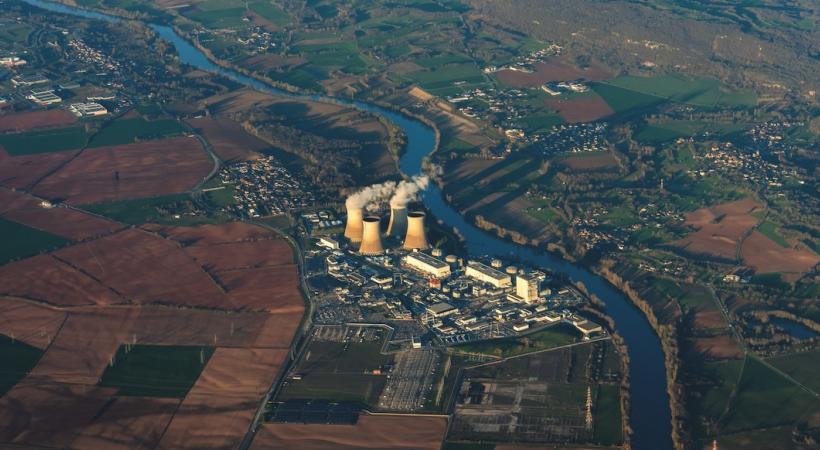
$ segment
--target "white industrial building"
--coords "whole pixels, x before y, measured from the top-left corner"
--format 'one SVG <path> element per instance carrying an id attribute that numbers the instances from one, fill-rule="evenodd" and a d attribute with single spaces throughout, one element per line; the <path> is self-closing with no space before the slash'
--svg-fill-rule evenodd
<path id="1" fill-rule="evenodd" d="M 26 98 L 41 106 L 45 106 L 62 102 L 62 99 L 50 90 L 46 90 L 42 91 L 32 91 Z"/>
<path id="2" fill-rule="evenodd" d="M 516 276 L 516 296 L 524 302 L 529 303 L 536 301 L 539 297 L 541 284 L 546 278 L 544 273 L 540 272 L 534 272 Z"/>
<path id="3" fill-rule="evenodd" d="M 74 103 L 69 106 L 69 110 L 75 115 L 79 117 L 89 117 L 102 116 L 108 114 L 108 112 L 106 108 L 100 104 L 95 102 L 87 102 L 85 103 Z"/>
<path id="4" fill-rule="evenodd" d="M 482 282 L 487 283 L 499 288 L 509 287 L 512 286 L 512 280 L 510 275 L 503 273 L 477 261 L 469 261 L 464 275 Z"/>
<path id="5" fill-rule="evenodd" d="M 437 318 L 444 317 L 459 312 L 456 308 L 451 305 L 447 303 L 441 302 L 428 306 L 426 309 L 428 313 Z"/>
<path id="6" fill-rule="evenodd" d="M 407 255 L 404 259 L 405 265 L 429 275 L 433 277 L 441 279 L 449 277 L 451 273 L 450 265 L 436 258 L 421 252 L 414 252 Z"/>

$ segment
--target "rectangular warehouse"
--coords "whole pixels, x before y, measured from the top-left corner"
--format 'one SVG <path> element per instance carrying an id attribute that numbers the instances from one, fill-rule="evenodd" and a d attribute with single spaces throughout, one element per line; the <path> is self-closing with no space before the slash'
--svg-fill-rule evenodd
<path id="1" fill-rule="evenodd" d="M 450 266 L 446 263 L 438 259 L 421 252 L 414 252 L 407 255 L 404 259 L 405 265 L 436 278 L 445 278 L 449 277 L 451 273 Z"/>
<path id="2" fill-rule="evenodd" d="M 509 287 L 513 284 L 510 275 L 501 272 L 479 262 L 473 261 L 468 262 L 465 274 L 470 277 L 482 282 L 487 283 L 499 288 Z"/>

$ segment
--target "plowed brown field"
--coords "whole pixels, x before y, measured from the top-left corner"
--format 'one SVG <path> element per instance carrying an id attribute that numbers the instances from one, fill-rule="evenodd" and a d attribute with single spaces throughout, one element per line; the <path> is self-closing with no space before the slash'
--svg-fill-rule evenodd
<path id="1" fill-rule="evenodd" d="M 0 214 L 9 219 L 26 225 L 74 240 L 80 240 L 111 233 L 124 227 L 116 222 L 69 208 L 42 208 L 39 200 L 26 194 L 0 188 Z"/>
<path id="2" fill-rule="evenodd" d="M 126 302 L 125 300 L 110 289 L 67 264 L 50 255 L 40 255 L 0 267 L 0 294 L 21 297 L 59 306 L 93 305 L 91 304 L 107 305 Z"/>
<path id="3" fill-rule="evenodd" d="M 114 397 L 108 405 L 95 416 L 88 426 L 81 428 L 79 435 L 71 444 L 71 449 L 82 450 L 119 450 L 150 449 L 155 448 L 178 406 L 180 402 L 178 399 L 162 398 Z"/>
<path id="4" fill-rule="evenodd" d="M 66 151 L 43 154 L 23 155 L 12 157 L 4 150 L 0 148 L 0 186 L 12 188 L 26 188 L 53 171 L 76 155 L 78 151 Z"/>
<path id="5" fill-rule="evenodd" d="M 221 449 L 236 448 L 247 432 L 264 393 L 274 380 L 282 363 L 287 355 L 287 350 L 235 349 L 219 348 L 213 355 L 203 372 L 175 415 L 158 448 L 166 450 L 201 449 Z"/>
<path id="6" fill-rule="evenodd" d="M 590 96 L 568 100 L 551 99 L 546 102 L 547 106 L 557 111 L 560 116 L 568 123 L 578 123 L 595 121 L 609 116 L 615 113 L 613 109 L 600 97 L 595 94 Z"/>
<path id="7" fill-rule="evenodd" d="M 188 123 L 204 136 L 207 141 L 213 146 L 213 150 L 223 161 L 242 160 L 253 158 L 255 152 L 259 152 L 271 146 L 246 131 L 237 123 L 228 119 L 198 118 L 189 120 Z"/>
<path id="8" fill-rule="evenodd" d="M 65 199 L 72 204 L 85 204 L 164 195 L 182 192 L 191 188 L 209 173 L 213 165 L 197 139 L 186 137 L 176 138 L 85 150 L 76 158 L 55 173 L 47 177 L 35 187 L 34 193 L 44 197 Z"/>
<path id="9" fill-rule="evenodd" d="M 441 448 L 447 425 L 447 417 L 406 416 L 394 415 L 362 415 L 355 426 L 343 425 L 285 424 L 263 424 L 254 440 L 251 449 L 256 450 L 283 450 L 287 449 L 316 450 L 340 449 L 344 450 L 363 449 L 396 450 L 400 449 L 415 450 L 437 450 Z"/>
<path id="10" fill-rule="evenodd" d="M 502 82 L 510 86 L 519 88 L 528 87 L 536 87 L 548 82 L 559 81 L 569 81 L 578 79 L 582 79 L 590 81 L 596 81 L 605 79 L 611 76 L 608 72 L 601 68 L 594 66 L 585 69 L 581 69 L 571 64 L 559 59 L 554 59 L 547 62 L 536 64 L 533 72 L 529 73 L 525 72 L 510 70 L 502 70 L 497 72 L 496 75 Z"/>
<path id="11" fill-rule="evenodd" d="M 45 349 L 56 336 L 66 317 L 66 313 L 50 307 L 38 305 L 27 301 L 0 297 L 0 333 L 40 349 Z"/>
<path id="12" fill-rule="evenodd" d="M 820 261 L 816 255 L 807 250 L 799 250 L 791 248 L 785 248 L 755 230 L 743 243 L 741 250 L 741 256 L 745 264 L 751 267 L 758 273 L 770 273 L 775 272 L 797 274 L 801 274 L 811 271 Z"/>
<path id="13" fill-rule="evenodd" d="M 24 131 L 39 128 L 51 127 L 74 124 L 78 119 L 72 114 L 65 110 L 56 109 L 50 110 L 11 114 L 0 116 L 0 132 L 17 131 Z"/>

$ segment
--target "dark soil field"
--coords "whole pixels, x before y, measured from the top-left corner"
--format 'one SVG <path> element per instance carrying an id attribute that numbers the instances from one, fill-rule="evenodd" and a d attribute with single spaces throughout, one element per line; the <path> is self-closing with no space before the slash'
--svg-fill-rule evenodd
<path id="1" fill-rule="evenodd" d="M 181 405 L 157 448 L 167 450 L 200 449 L 219 449 L 236 448 L 247 432 L 263 394 L 272 383 L 287 355 L 287 349 L 250 349 L 218 348 L 194 386 Z"/>
<path id="2" fill-rule="evenodd" d="M 600 97 L 595 95 L 568 100 L 552 99 L 546 101 L 547 106 L 555 110 L 566 122 L 571 123 L 592 122 L 612 115 L 615 111 Z"/>
<path id="3" fill-rule="evenodd" d="M 754 268 L 757 273 L 770 273 L 777 272 L 782 273 L 803 274 L 810 271 L 820 262 L 820 258 L 809 250 L 800 249 L 784 248 L 759 232 L 755 231 L 748 238 L 744 240 L 741 249 L 741 254 L 744 264 Z"/>
<path id="4" fill-rule="evenodd" d="M 611 153 L 605 152 L 596 152 L 594 153 L 582 153 L 561 158 L 556 161 L 556 164 L 565 167 L 574 171 L 592 171 L 616 169 L 620 167 L 618 161 Z"/>
<path id="5" fill-rule="evenodd" d="M 204 136 L 213 147 L 214 152 L 224 161 L 245 160 L 253 157 L 254 153 L 261 151 L 271 146 L 245 131 L 238 123 L 228 119 L 196 118 L 187 122 Z"/>
<path id="6" fill-rule="evenodd" d="M 67 248 L 57 252 L 56 256 L 68 262 L 116 291 L 131 301 L 140 304 L 166 304 L 213 307 L 225 307 L 223 291 L 210 278 L 176 243 L 136 229 L 130 229 L 106 237 Z"/>
<path id="7" fill-rule="evenodd" d="M 89 425 L 81 429 L 78 435 L 71 444 L 71 449 L 86 450 L 129 450 L 141 448 L 154 448 L 158 443 L 181 400 L 170 398 L 118 397 L 112 397 L 105 409 L 101 410 Z"/>
<path id="8" fill-rule="evenodd" d="M 736 261 L 738 252 L 738 246 L 745 234 L 755 226 L 758 220 L 750 214 L 760 208 L 752 199 L 745 199 L 708 208 L 703 208 L 687 214 L 684 224 L 698 230 L 684 238 L 671 244 L 690 254 L 717 258 L 730 261 Z"/>
<path id="9" fill-rule="evenodd" d="M 530 73 L 510 70 L 503 70 L 495 73 L 499 80 L 508 85 L 516 88 L 531 87 L 537 87 L 548 82 L 559 81 L 569 81 L 581 79 L 589 81 L 597 81 L 609 78 L 612 75 L 600 67 L 592 66 L 586 69 L 581 69 L 567 62 L 557 58 L 547 62 L 537 64 L 534 71 Z"/>
<path id="10" fill-rule="evenodd" d="M 71 151 L 43 154 L 11 156 L 5 151 L 0 148 L 0 186 L 19 189 L 28 187 L 50 173 L 58 168 L 76 155 L 77 151 Z"/>
<path id="11" fill-rule="evenodd" d="M 111 233 L 122 228 L 121 224 L 106 219 L 69 208 L 44 208 L 40 205 L 38 200 L 25 194 L 0 188 L 0 214 L 9 219 L 19 223 L 73 240 L 81 240 Z"/>
<path id="12" fill-rule="evenodd" d="M 288 449 L 315 450 L 339 449 L 344 450 L 364 449 L 393 450 L 439 450 L 445 435 L 447 424 L 447 417 L 387 415 L 362 415 L 354 426 L 340 425 L 293 424 L 289 423 L 276 424 L 268 423 L 262 426 L 252 444 L 252 450 L 284 450 Z"/>
<path id="13" fill-rule="evenodd" d="M 40 128 L 54 127 L 74 124 L 77 120 L 74 115 L 65 110 L 60 109 L 11 114 L 0 116 L 0 132 L 18 131 L 25 131 Z"/>
<path id="14" fill-rule="evenodd" d="M 19 297 L 37 301 L 57 306 L 106 305 L 124 303 L 125 299 L 116 292 L 61 260 L 51 255 L 40 255 L 0 267 L 0 294 Z"/>
<path id="15" fill-rule="evenodd" d="M 178 138 L 87 150 L 38 184 L 34 190 L 35 194 L 50 198 L 63 199 L 72 204 L 85 204 L 144 197 L 151 197 L 182 192 L 191 188 L 212 170 L 212 163 L 195 138 Z"/>
<path id="16" fill-rule="evenodd" d="M 45 349 L 51 342 L 56 335 L 66 317 L 66 313 L 50 307 L 23 300 L 0 297 L 0 334 L 11 337 L 39 349 Z"/>

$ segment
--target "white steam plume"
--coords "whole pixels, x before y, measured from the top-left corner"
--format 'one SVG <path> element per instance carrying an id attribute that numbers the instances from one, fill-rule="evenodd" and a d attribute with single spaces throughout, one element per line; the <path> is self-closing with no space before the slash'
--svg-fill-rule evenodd
<path id="1" fill-rule="evenodd" d="M 429 177 L 425 175 L 413 176 L 410 180 L 402 180 L 397 186 L 393 195 L 390 200 L 390 204 L 391 208 L 399 208 L 406 207 L 409 202 L 418 200 L 420 192 L 428 187 L 429 183 Z"/>
<path id="2" fill-rule="evenodd" d="M 349 209 L 362 209 L 374 207 L 390 198 L 396 189 L 396 183 L 391 181 L 385 183 L 368 186 L 350 195 L 346 200 L 346 207 Z"/>

